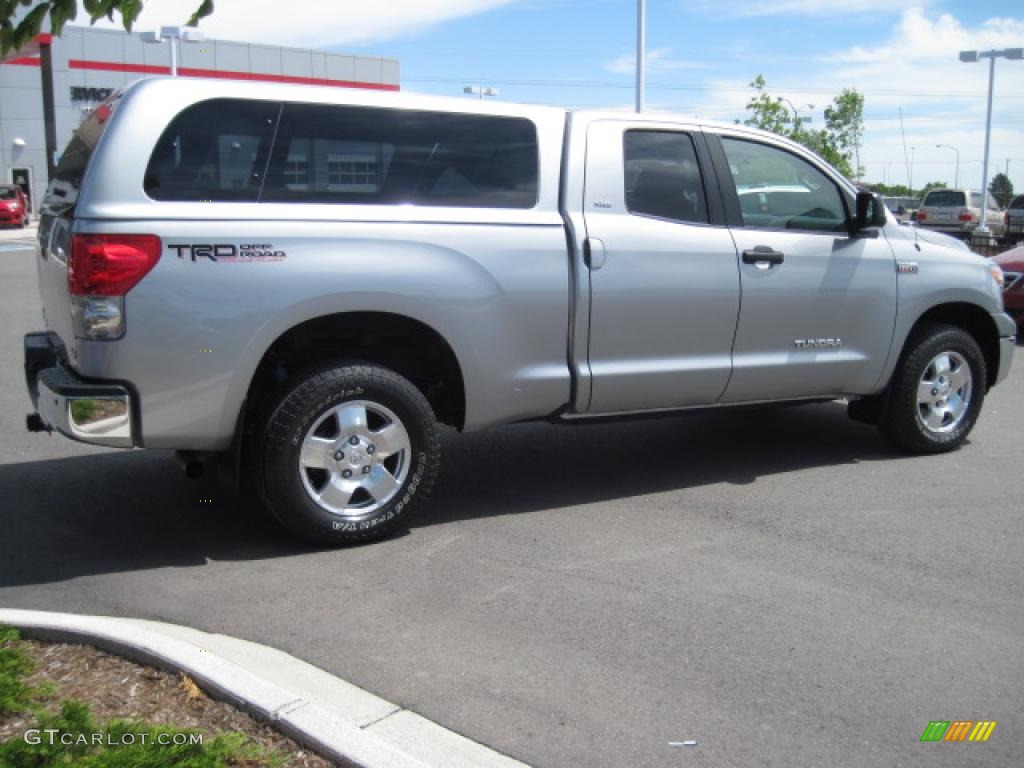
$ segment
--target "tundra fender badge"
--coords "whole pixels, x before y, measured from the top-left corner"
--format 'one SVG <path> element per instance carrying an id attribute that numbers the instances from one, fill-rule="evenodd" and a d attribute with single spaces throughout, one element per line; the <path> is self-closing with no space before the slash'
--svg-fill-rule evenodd
<path id="1" fill-rule="evenodd" d="M 897 261 L 896 266 L 896 270 L 898 274 L 919 274 L 919 265 L 917 262 L 907 261 Z"/>
<path id="2" fill-rule="evenodd" d="M 815 339 L 796 339 L 794 344 L 797 349 L 837 349 L 842 347 L 842 342 L 840 338 L 819 338 Z"/>

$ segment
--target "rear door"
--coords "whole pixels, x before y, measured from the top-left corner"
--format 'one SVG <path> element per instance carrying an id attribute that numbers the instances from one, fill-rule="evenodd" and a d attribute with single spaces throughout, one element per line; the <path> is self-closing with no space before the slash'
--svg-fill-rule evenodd
<path id="1" fill-rule="evenodd" d="M 882 232 L 873 229 L 851 238 L 846 227 L 852 200 L 822 167 L 787 147 L 739 134 L 711 143 L 719 163 L 726 205 L 740 259 L 742 302 L 733 352 L 733 373 L 722 401 L 737 402 L 870 392 L 881 373 L 891 342 L 897 305 L 895 258 Z"/>
<path id="2" fill-rule="evenodd" d="M 739 304 L 739 281 L 735 247 L 724 220 L 720 197 L 711 183 L 710 158 L 699 129 L 685 125 L 636 121 L 600 120 L 588 128 L 584 203 L 590 292 L 589 363 L 592 384 L 589 412 L 604 413 L 715 403 L 725 389 L 731 370 L 731 350 Z"/>

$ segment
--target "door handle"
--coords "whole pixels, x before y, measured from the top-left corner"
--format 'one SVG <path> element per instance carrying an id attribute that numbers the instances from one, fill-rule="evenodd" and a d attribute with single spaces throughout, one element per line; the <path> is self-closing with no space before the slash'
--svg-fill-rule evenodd
<path id="1" fill-rule="evenodd" d="M 743 251 L 742 255 L 744 263 L 753 264 L 759 268 L 764 269 L 784 262 L 784 254 L 768 246 L 762 245 Z"/>
<path id="2" fill-rule="evenodd" d="M 587 267 L 593 271 L 601 269 L 604 265 L 606 261 L 606 252 L 604 244 L 600 239 L 587 237 L 584 243 L 584 261 Z"/>

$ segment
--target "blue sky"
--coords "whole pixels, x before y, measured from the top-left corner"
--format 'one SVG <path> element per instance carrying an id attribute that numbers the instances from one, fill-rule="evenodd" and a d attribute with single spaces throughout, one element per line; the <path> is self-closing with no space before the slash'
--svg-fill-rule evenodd
<path id="1" fill-rule="evenodd" d="M 987 65 L 962 65 L 956 58 L 960 48 L 1024 47 L 1024 3 L 1020 0 L 976 0 L 972 3 L 912 0 L 904 5 L 885 0 L 648 0 L 648 106 L 727 121 L 743 116 L 750 80 L 763 73 L 773 95 L 786 96 L 821 125 L 821 111 L 842 87 L 855 87 L 866 96 L 866 130 L 860 158 L 868 180 L 905 183 L 912 169 L 915 187 L 931 180 L 954 181 L 954 151 L 935 147 L 945 143 L 960 150 L 960 183 L 980 186 Z M 635 1 L 627 0 L 386 0 L 364 5 L 334 0 L 289 0 L 289 18 L 280 19 L 278 0 L 218 0 L 216 13 L 202 25 L 209 35 L 394 57 L 400 60 L 403 90 L 458 96 L 466 83 L 498 86 L 501 99 L 573 107 L 629 108 L 633 101 L 633 57 L 635 41 Z M 997 62 L 992 159 L 1024 188 L 1024 62 Z M 139 25 L 177 22 L 198 0 L 150 0 Z M 907 148 L 906 157 L 898 119 L 901 108 Z"/>

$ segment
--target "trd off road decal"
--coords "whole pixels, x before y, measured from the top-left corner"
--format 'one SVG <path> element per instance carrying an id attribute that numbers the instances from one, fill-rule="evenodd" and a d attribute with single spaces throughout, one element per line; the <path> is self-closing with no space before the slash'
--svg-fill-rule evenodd
<path id="1" fill-rule="evenodd" d="M 201 259 L 205 259 L 214 262 L 224 262 L 228 263 L 278 261 L 286 259 L 287 253 L 281 250 L 275 250 L 272 244 L 255 243 L 253 244 L 168 244 L 168 248 L 174 251 L 179 259 L 186 259 L 195 262 Z"/>

